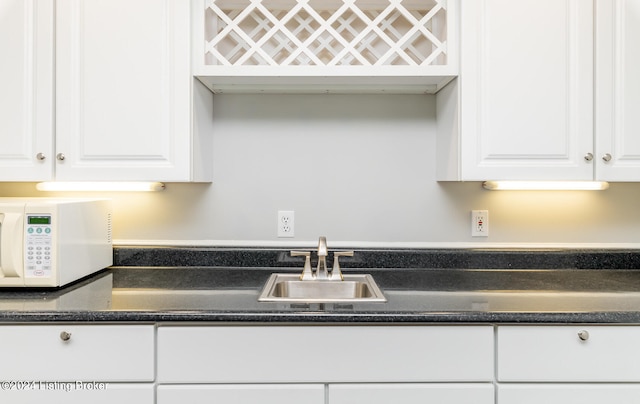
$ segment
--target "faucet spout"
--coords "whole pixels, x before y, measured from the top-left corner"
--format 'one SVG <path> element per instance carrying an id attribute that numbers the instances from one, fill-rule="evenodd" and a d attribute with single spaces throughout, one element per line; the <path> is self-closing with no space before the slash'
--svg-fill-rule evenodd
<path id="1" fill-rule="evenodd" d="M 328 252 L 326 241 L 326 237 L 322 236 L 319 239 L 317 254 L 318 256 L 318 262 L 316 272 L 316 279 L 328 279 L 328 271 L 326 261 L 327 256 Z"/>

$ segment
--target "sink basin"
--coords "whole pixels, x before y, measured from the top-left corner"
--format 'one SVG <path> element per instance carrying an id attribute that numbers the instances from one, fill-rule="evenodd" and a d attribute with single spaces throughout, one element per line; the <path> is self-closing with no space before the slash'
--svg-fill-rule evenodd
<path id="1" fill-rule="evenodd" d="M 264 287 L 258 300 L 262 302 L 303 302 L 307 303 L 316 302 L 386 302 L 386 299 L 372 277 L 367 274 L 343 274 L 343 281 L 311 280 L 300 281 L 300 274 L 276 274 L 271 275 Z"/>

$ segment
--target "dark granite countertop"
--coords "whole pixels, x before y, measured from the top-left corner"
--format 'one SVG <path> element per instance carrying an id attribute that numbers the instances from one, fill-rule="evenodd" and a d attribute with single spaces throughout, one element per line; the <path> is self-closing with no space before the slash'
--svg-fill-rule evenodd
<path id="1" fill-rule="evenodd" d="M 259 293 L 272 272 L 298 272 L 302 263 L 280 250 L 198 249 L 116 249 L 116 265 L 77 283 L 60 289 L 0 289 L 0 322 L 219 322 L 242 323 L 572 323 L 611 323 L 640 324 L 640 258 L 635 251 L 430 251 L 390 251 L 360 252 L 352 259 L 344 259 L 344 273 L 371 273 L 388 299 L 387 303 L 314 303 L 310 304 L 258 302 Z M 176 266 L 161 266 L 168 261 Z"/>

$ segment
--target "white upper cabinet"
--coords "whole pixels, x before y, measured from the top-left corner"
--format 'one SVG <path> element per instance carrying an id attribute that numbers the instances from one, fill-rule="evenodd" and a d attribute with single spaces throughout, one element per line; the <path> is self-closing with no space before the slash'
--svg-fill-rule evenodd
<path id="1" fill-rule="evenodd" d="M 190 37 L 191 1 L 181 0 L 47 0 L 18 1 L 0 0 L 0 19 L 9 21 L 9 25 L 1 24 L 0 50 L 9 62 L 0 75 L 10 89 L 9 95 L 0 94 L 0 104 L 11 108 L 0 113 L 9 115 L 10 125 L 0 128 L 0 164 L 13 170 L 3 170 L 0 177 L 2 181 L 77 180 L 97 180 L 210 181 L 210 159 L 202 157 L 210 146 L 199 126 L 207 121 L 194 117 L 198 110 L 211 109 L 211 96 L 203 98 L 202 85 L 192 79 Z"/>
<path id="2" fill-rule="evenodd" d="M 2 57 L 0 64 L 0 142 L 0 180 L 8 180 L 25 181 L 50 179 L 52 174 L 51 165 L 53 150 L 53 57 L 54 39 L 53 1 L 25 0 L 0 0 L 0 53 Z"/>
<path id="3" fill-rule="evenodd" d="M 438 177 L 442 180 L 534 179 L 539 180 L 565 179 L 586 180 L 593 178 L 593 163 L 584 160 L 593 150 L 593 7 L 592 1 L 576 0 L 470 0 L 461 2 L 461 67 L 458 88 L 448 88 L 452 102 L 460 104 L 453 119 L 459 120 L 459 140 L 446 138 L 458 136 L 455 129 L 439 140 L 439 159 L 450 159 L 439 167 Z"/>
<path id="4" fill-rule="evenodd" d="M 194 72 L 213 92 L 357 92 L 435 93 L 458 73 L 457 10 L 458 0 L 196 0 L 194 12 Z"/>
<path id="5" fill-rule="evenodd" d="M 181 181 L 198 180 L 199 173 L 192 163 L 192 110 L 190 59 L 190 2 L 182 0 L 57 0 L 56 95 L 56 178 L 63 180 L 148 180 Z"/>
<path id="6" fill-rule="evenodd" d="M 640 115 L 635 111 L 640 103 L 640 52 L 635 43 L 640 36 L 640 0 L 468 0 L 461 3 L 461 66 L 459 79 L 438 94 L 439 121 L 438 146 L 438 180 L 581 180 L 640 181 Z"/>
<path id="7" fill-rule="evenodd" d="M 640 0 L 598 0 L 596 4 L 596 75 L 596 153 L 594 157 L 596 164 L 596 178 L 600 180 L 617 181 L 640 181 L 640 115 L 638 107 L 640 106 L 640 48 L 637 43 L 640 38 Z"/>

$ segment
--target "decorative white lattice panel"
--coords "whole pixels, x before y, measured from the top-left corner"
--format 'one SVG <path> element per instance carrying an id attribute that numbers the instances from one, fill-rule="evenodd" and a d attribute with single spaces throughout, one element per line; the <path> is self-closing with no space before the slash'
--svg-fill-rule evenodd
<path id="1" fill-rule="evenodd" d="M 205 64 L 227 66 L 422 66 L 447 64 L 447 0 L 205 0 Z"/>

